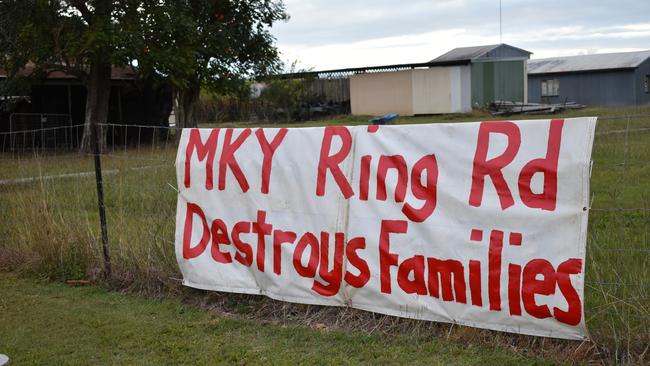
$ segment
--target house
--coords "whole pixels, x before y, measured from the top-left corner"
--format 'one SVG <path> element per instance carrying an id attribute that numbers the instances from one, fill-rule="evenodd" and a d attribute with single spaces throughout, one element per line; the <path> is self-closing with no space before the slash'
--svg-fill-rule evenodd
<path id="1" fill-rule="evenodd" d="M 40 147 L 64 146 L 75 147 L 79 144 L 85 119 L 86 89 L 78 77 L 59 71 L 54 71 L 47 74 L 37 75 L 33 66 L 29 64 L 18 72 L 24 78 L 14 79 L 22 81 L 22 88 L 13 88 L 12 95 L 0 95 L 0 132 L 12 132 L 12 148 L 22 141 Z M 109 101 L 108 123 L 115 126 L 109 126 L 107 133 L 107 142 L 117 144 L 130 142 L 137 137 L 140 142 L 151 139 L 153 129 L 138 129 L 126 125 L 143 125 L 168 126 L 168 119 L 174 103 L 171 88 L 167 85 L 137 78 L 133 69 L 113 66 L 111 74 L 111 87 Z M 6 73 L 0 69 L 0 86 L 7 81 Z M 35 134 L 35 130 L 45 130 Z"/>
<path id="2" fill-rule="evenodd" d="M 540 103 L 559 103 L 570 101 L 593 106 L 612 106 L 639 105 L 650 103 L 650 50 L 645 51 L 586 55 L 529 60 L 528 67 L 529 101 Z"/>

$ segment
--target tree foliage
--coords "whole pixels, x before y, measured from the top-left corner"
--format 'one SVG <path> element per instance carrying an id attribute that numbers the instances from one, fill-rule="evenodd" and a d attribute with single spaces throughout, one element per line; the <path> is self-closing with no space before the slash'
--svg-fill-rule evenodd
<path id="1" fill-rule="evenodd" d="M 29 64 L 46 74 L 55 71 L 61 71 L 79 78 L 87 88 L 86 127 L 92 122 L 106 123 L 110 90 L 111 66 L 128 66 L 133 68 L 140 77 L 160 78 L 170 83 L 177 92 L 181 128 L 193 125 L 192 110 L 202 87 L 221 90 L 232 86 L 251 76 L 270 72 L 277 68 L 278 55 L 269 29 L 276 21 L 289 19 L 281 0 L 73 0 L 0 0 L 0 61 L 10 78 L 16 77 L 19 71 Z M 90 136 L 85 132 L 84 141 Z"/>
<path id="2" fill-rule="evenodd" d="M 260 99 L 266 101 L 272 109 L 269 113 L 272 118 L 282 115 L 286 121 L 292 121 L 301 118 L 300 114 L 301 110 L 309 108 L 308 104 L 314 101 L 314 97 L 310 87 L 314 79 L 309 77 L 291 78 L 281 78 L 273 77 L 266 81 L 266 87 L 261 91 Z M 289 74 L 294 74 L 305 73 L 313 70 L 298 68 L 298 62 L 297 60 L 289 64 L 285 72 Z"/>

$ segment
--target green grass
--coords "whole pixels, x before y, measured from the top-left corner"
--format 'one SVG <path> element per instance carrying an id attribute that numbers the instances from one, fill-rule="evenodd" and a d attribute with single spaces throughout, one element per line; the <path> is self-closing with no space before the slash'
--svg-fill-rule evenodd
<path id="1" fill-rule="evenodd" d="M 302 327 L 267 324 L 237 318 L 212 315 L 203 310 L 168 300 L 159 301 L 111 292 L 95 287 L 71 288 L 59 284 L 38 282 L 0 275 L 0 353 L 7 354 L 15 365 L 43 364 L 56 365 L 100 365 L 127 364 L 152 365 L 275 364 L 373 364 L 481 365 L 486 364 L 514 365 L 551 364 L 548 360 L 529 358 L 489 345 L 468 347 L 436 339 L 416 339 L 404 336 L 390 337 L 353 332 L 319 330 Z"/>
<path id="2" fill-rule="evenodd" d="M 650 106 L 639 108 L 592 108 L 551 116 L 516 116 L 495 118 L 480 112 L 464 115 L 401 117 L 397 123 L 452 122 L 503 119 L 528 119 L 585 116 L 600 116 L 593 154 L 594 163 L 591 184 L 593 209 L 590 214 L 586 276 L 586 313 L 588 329 L 605 360 L 624 362 L 647 362 L 650 352 L 647 347 L 650 343 L 650 131 L 641 129 L 650 129 L 650 117 L 611 118 L 623 116 L 650 116 Z M 35 275 L 52 279 L 96 278 L 101 267 L 98 218 L 94 176 L 51 179 L 19 184 L 0 184 L 0 269 Z M 163 292 L 173 287 L 171 277 L 179 277 L 173 246 L 176 197 L 174 161 L 176 152 L 173 146 L 143 146 L 139 149 L 133 148 L 112 150 L 102 159 L 105 172 L 105 185 L 111 252 L 115 274 L 113 284 L 119 288 Z M 92 158 L 74 153 L 59 153 L 52 156 L 0 154 L 0 180 L 78 172 L 93 172 Z M 293 128 L 337 124 L 366 124 L 369 117 L 345 116 L 334 119 L 285 124 Z M 263 124 L 237 123 L 220 126 L 259 126 Z"/>

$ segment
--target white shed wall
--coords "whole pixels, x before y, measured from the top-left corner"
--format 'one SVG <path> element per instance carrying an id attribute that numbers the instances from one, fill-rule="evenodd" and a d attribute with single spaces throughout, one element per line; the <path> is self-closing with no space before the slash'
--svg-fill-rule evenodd
<path id="1" fill-rule="evenodd" d="M 454 113 L 472 113 L 471 92 L 471 68 L 468 64 L 467 66 L 460 66 L 456 67 L 460 70 L 461 99 L 461 103 L 459 107 Z"/>
<path id="2" fill-rule="evenodd" d="M 393 72 L 371 73 L 353 75 L 350 79 L 350 87 L 351 109 L 353 115 L 381 115 L 391 113 L 396 113 L 406 116 L 422 114 L 462 113 L 471 111 L 471 72 L 469 66 L 451 66 Z"/>
<path id="3" fill-rule="evenodd" d="M 413 114 L 425 114 L 448 113 L 451 109 L 452 101 L 450 68 L 444 67 L 437 67 L 428 69 L 420 69 L 412 70 L 413 88 Z"/>
<path id="4" fill-rule="evenodd" d="M 413 93 L 412 83 L 411 70 L 405 71 L 358 74 L 351 76 L 350 85 L 351 111 L 353 115 L 382 115 L 392 113 L 408 116 L 413 115 L 412 91 Z"/>

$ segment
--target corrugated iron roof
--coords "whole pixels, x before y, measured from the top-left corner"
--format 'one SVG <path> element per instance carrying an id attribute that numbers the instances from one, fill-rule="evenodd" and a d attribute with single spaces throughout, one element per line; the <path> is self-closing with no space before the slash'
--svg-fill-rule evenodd
<path id="1" fill-rule="evenodd" d="M 464 47 L 456 48 L 432 60 L 433 61 L 438 61 L 442 60 L 446 61 L 457 60 L 469 60 L 477 58 L 486 53 L 498 47 L 500 45 L 496 44 L 497 45 L 488 45 L 468 47 Z"/>
<path id="2" fill-rule="evenodd" d="M 585 71 L 591 71 L 609 69 L 635 68 L 650 57 L 650 50 L 644 51 L 616 53 L 598 54 L 551 58 L 531 60 L 528 61 L 528 74 L 562 73 L 566 72 Z"/>
<path id="3" fill-rule="evenodd" d="M 472 60 L 483 57 L 500 57 L 493 54 L 487 55 L 496 50 L 508 52 L 515 54 L 514 58 L 528 58 L 531 52 L 505 44 L 490 45 L 469 47 L 456 48 L 428 62 L 418 63 L 387 65 L 359 67 L 328 70 L 311 71 L 305 72 L 283 74 L 275 77 L 284 78 L 319 77 L 319 78 L 338 77 L 348 77 L 352 75 L 360 73 L 381 72 L 389 72 L 422 68 L 464 65 L 470 64 Z"/>
<path id="4" fill-rule="evenodd" d="M 362 67 L 339 69 L 312 71 L 276 75 L 275 78 L 282 78 L 286 79 L 291 78 L 316 77 L 320 78 L 339 77 L 349 77 L 352 75 L 362 73 L 391 72 L 416 69 L 419 68 L 425 68 L 447 66 L 467 65 L 469 61 L 448 61 L 446 62 L 430 62 L 422 63 L 400 64 Z"/>
<path id="5" fill-rule="evenodd" d="M 515 47 L 505 44 L 495 44 L 491 45 L 487 45 L 468 47 L 462 47 L 456 48 L 432 60 L 431 62 L 438 62 L 461 61 L 468 61 L 480 58 L 490 52 L 500 47 L 508 47 L 522 52 L 523 53 L 530 55 L 531 52 Z"/>

